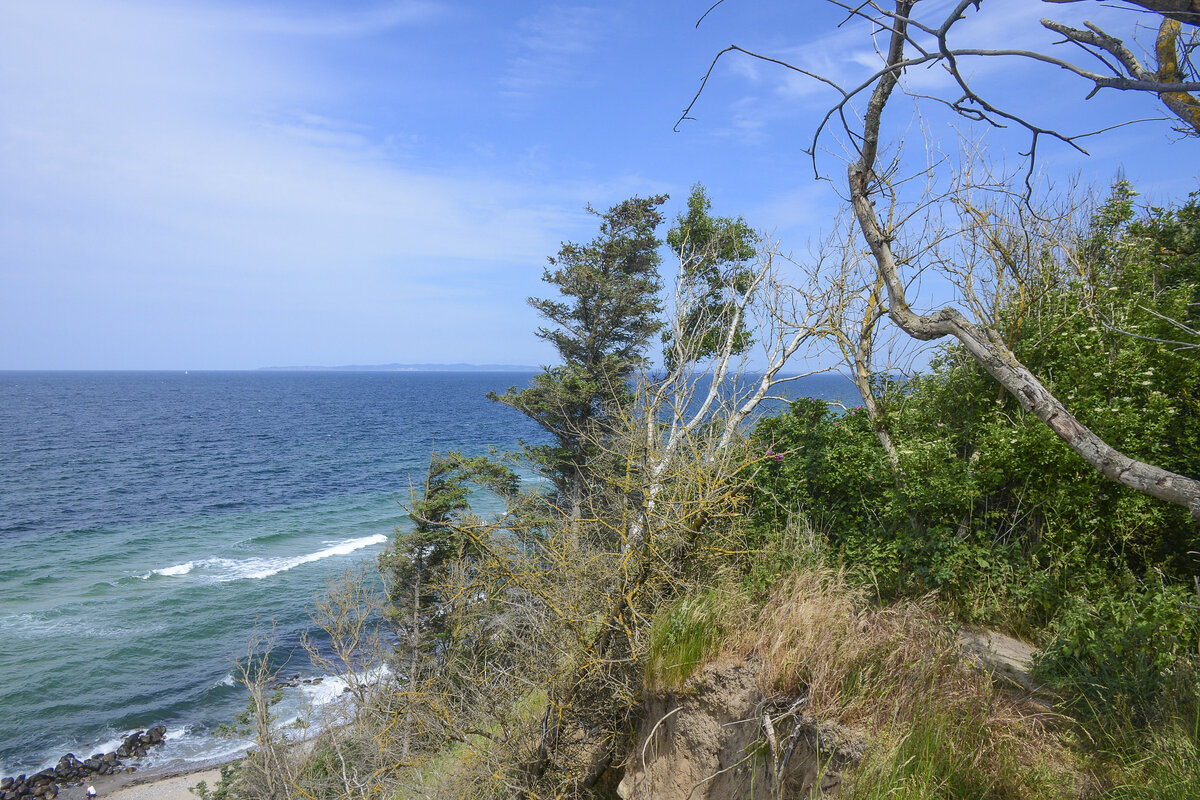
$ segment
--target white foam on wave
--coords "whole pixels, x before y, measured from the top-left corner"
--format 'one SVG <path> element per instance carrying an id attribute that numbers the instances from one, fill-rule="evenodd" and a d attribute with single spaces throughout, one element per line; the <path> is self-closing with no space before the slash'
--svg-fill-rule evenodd
<path id="1" fill-rule="evenodd" d="M 349 554 L 358 550 L 389 541 L 385 534 L 376 534 L 371 536 L 355 538 L 331 543 L 325 548 L 315 552 L 299 556 L 257 557 L 244 559 L 210 558 L 153 570 L 142 577 L 147 578 L 156 575 L 167 577 L 179 577 L 193 575 L 203 580 L 220 583 L 246 579 L 260 579 L 272 576 L 299 566 L 332 557 Z"/>
<path id="2" fill-rule="evenodd" d="M 30 613 L 19 613 L 0 616 L 0 632 L 23 635 L 49 635 L 70 632 L 70 620 L 51 620 L 40 614 Z"/>
<path id="3" fill-rule="evenodd" d="M 240 560 L 222 559 L 211 559 L 212 565 L 221 567 L 223 571 L 214 576 L 215 581 L 222 582 L 243 579 L 262 579 L 294 568 L 309 563 L 340 555 L 345 555 L 366 547 L 386 542 L 389 538 L 381 533 L 371 536 L 352 539 L 340 542 L 316 552 L 300 556 L 267 558 L 253 558 Z"/>
<path id="4" fill-rule="evenodd" d="M 140 771 L 151 774 L 157 772 L 168 773 L 192 768 L 198 764 L 208 765 L 225 762 L 238 757 L 251 749 L 254 743 L 250 739 L 238 736 L 215 735 L 209 732 L 198 732 L 190 726 L 184 726 L 173 730 L 169 728 L 163 744 L 150 750 L 146 757 L 136 762 Z"/>
<path id="5" fill-rule="evenodd" d="M 160 632 L 166 629 L 166 624 L 161 622 L 133 622 L 126 624 L 102 621 L 86 621 L 74 615 L 51 616 L 49 612 L 38 612 L 0 615 L 0 635 L 39 636 L 43 637 L 66 636 L 74 638 L 112 638 Z"/>
<path id="6" fill-rule="evenodd" d="M 295 693 L 286 695 L 279 708 L 277 725 L 280 729 L 297 728 L 306 731 L 301 738 L 307 738 L 330 726 L 343 724 L 351 719 L 354 701 L 353 693 L 348 691 L 352 682 L 344 675 L 325 675 L 316 683 L 302 683 L 296 688 Z M 393 674 L 385 663 L 353 675 L 356 684 L 375 686 Z"/>
<path id="7" fill-rule="evenodd" d="M 319 685 L 301 685 L 301 694 L 313 706 L 318 708 L 336 700 L 346 694 L 345 690 L 351 686 L 347 676 L 338 676 L 326 676 Z M 355 680 L 357 684 L 376 686 L 392 674 L 390 667 L 385 662 L 355 675 Z"/>
<path id="8" fill-rule="evenodd" d="M 48 749 L 41 762 L 34 766 L 26 764 L 21 766 L 9 765 L 0 765 L 0 776 L 14 776 L 20 773 L 32 774 L 55 766 L 62 755 L 70 752 L 80 759 L 85 759 L 94 754 L 101 754 L 112 752 L 123 743 L 124 737 L 115 738 L 111 730 L 106 733 L 107 738 L 79 741 L 63 740 Z"/>
<path id="9" fill-rule="evenodd" d="M 311 738 L 327 727 L 348 721 L 352 712 L 353 694 L 346 691 L 349 685 L 348 676 L 324 675 L 317 684 L 303 683 L 285 690 L 283 700 L 273 712 L 276 716 L 273 727 L 295 740 Z M 229 736 L 187 725 L 168 725 L 164 743 L 150 750 L 147 757 L 129 762 L 148 774 L 194 768 L 197 764 L 213 764 L 226 762 L 242 755 L 254 746 L 253 741 L 242 736 Z M 37 771 L 54 765 L 63 753 L 72 752 L 83 759 L 92 754 L 114 752 L 134 729 L 119 734 L 110 729 L 103 737 L 86 742 L 61 742 L 51 748 L 45 760 L 34 769 L 14 766 L 7 771 L 0 770 L 0 775 Z M 380 664 L 354 676 L 357 682 L 375 684 L 389 678 L 392 673 L 387 664 Z M 229 674 L 219 683 L 233 684 L 233 674 Z"/>

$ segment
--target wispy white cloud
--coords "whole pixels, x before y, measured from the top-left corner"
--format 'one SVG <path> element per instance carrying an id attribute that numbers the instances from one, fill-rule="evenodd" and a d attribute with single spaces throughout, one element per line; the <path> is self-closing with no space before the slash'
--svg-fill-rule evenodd
<path id="1" fill-rule="evenodd" d="M 532 353 L 536 320 L 523 298 L 543 292 L 538 266 L 566 240 L 586 240 L 596 229 L 583 204 L 603 208 L 631 194 L 670 191 L 678 202 L 692 181 L 702 180 L 755 225 L 780 226 L 788 236 L 831 217 L 821 198 L 788 194 L 812 174 L 801 152 L 815 117 L 837 95 L 788 71 L 743 57 L 723 59 L 684 135 L 671 134 L 673 119 L 729 30 L 709 50 L 684 43 L 694 19 L 667 4 L 530 4 L 527 17 L 505 4 L 415 0 L 303 0 L 107 0 L 40 0 L 0 3 L 0 336 L 0 366 L 253 366 L 259 363 L 332 363 L 406 360 L 399 347 L 426 349 L 428 358 L 541 361 Z M 764 52 L 839 78 L 859 79 L 873 67 L 870 38 L 807 19 L 808 9 L 780 0 L 752 17 L 746 36 L 762 30 Z M 1038 2 L 984 3 L 988 42 L 1016 42 Z M 776 9 L 800 24 L 760 25 Z M 821 142 L 829 152 L 840 146 L 835 134 Z M 897 102 L 893 121 L 912 115 Z"/>
<path id="2" fill-rule="evenodd" d="M 822 76 L 848 91 L 859 87 L 883 65 L 883 42 L 866 21 L 850 19 L 841 28 L 830 24 L 812 25 L 815 35 L 805 36 L 805 30 L 795 30 L 792 41 L 783 41 L 783 33 L 768 37 L 768 45 L 747 41 L 738 43 L 811 73 L 807 74 L 732 54 L 722 75 L 738 86 L 738 95 L 727 104 L 733 122 L 712 134 L 756 145 L 770 141 L 780 121 L 812 120 L 814 116 L 825 112 L 841 99 L 839 92 L 812 75 Z M 1137 16 L 1094 3 L 1049 6 L 1037 0 L 1011 0 L 968 9 L 966 17 L 954 26 L 949 45 L 959 47 L 1039 51 L 1077 60 L 1084 56 L 1080 51 L 1054 45 L 1059 38 L 1039 23 L 1047 15 L 1078 26 L 1086 17 L 1117 33 L 1131 35 Z M 1025 81 L 1065 78 L 1054 68 L 1016 57 L 963 57 L 958 64 L 964 75 L 986 99 L 1019 107 L 1029 101 L 1045 102 L 1045 94 L 1021 91 Z M 901 85 L 906 92 L 955 100 L 962 94 L 942 64 L 908 70 Z M 926 24 L 939 25 L 955 4 L 950 0 L 922 2 L 915 11 Z M 927 50 L 936 51 L 936 41 L 914 28 L 912 34 Z M 852 108 L 865 102 L 865 94 L 852 103 Z M 1081 93 L 1090 87 L 1080 82 Z"/>
<path id="3" fill-rule="evenodd" d="M 450 11 L 446 5 L 428 0 L 393 0 L 362 9 L 344 8 L 335 12 L 313 13 L 291 9 L 286 14 L 249 5 L 228 12 L 228 21 L 250 31 L 271 34 L 324 37 L 332 36 L 351 37 L 374 34 L 403 26 L 426 22 L 447 15 Z"/>
<path id="4" fill-rule="evenodd" d="M 503 93 L 511 99 L 526 99 L 544 88 L 562 85 L 576 79 L 583 69 L 583 62 L 613 29 L 617 17 L 611 10 L 597 6 L 555 4 L 544 7 L 519 22 L 507 68 L 499 82 Z"/>
<path id="5" fill-rule="evenodd" d="M 762 69 L 758 61 L 749 57 L 741 56 L 726 60 L 725 67 L 728 71 L 730 75 L 737 77 L 752 83 L 757 83 L 762 77 Z"/>
<path id="6" fill-rule="evenodd" d="M 157 208 L 165 200 L 197 207 L 189 225 L 198 225 L 203 208 L 257 210 L 269 218 L 272 210 L 305 211 L 326 224 L 297 230 L 290 240 L 326 235 L 325 227 L 337 220 L 392 218 L 378 236 L 404 241 L 408 252 L 451 249 L 456 256 L 483 255 L 473 236 L 441 238 L 456 225 L 467 225 L 460 207 L 485 213 L 491 197 L 504 227 L 511 221 L 512 194 L 521 190 L 486 178 L 438 176 L 404 169 L 381 158 L 373 131 L 367 125 L 330 119 L 312 112 L 277 112 L 277 106 L 304 107 L 304 75 L 238 50 L 201 41 L 168 13 L 151 20 L 139 9 L 140 31 L 110 6 L 102 12 L 109 25 L 80 23 L 63 47 L 47 46 L 50 30 L 35 38 L 44 46 L 20 52 L 21 31 L 9 27 L 0 79 L 11 122 L 3 131 L 7 193 L 23 183 L 60 191 L 64 202 L 96 203 L 96 210 Z M 213 51 L 240 79 L 211 72 Z M 160 48 L 171 48 L 176 57 L 160 61 Z M 358 247 L 379 239 L 359 237 L 349 246 Z M 513 240 L 512 233 L 491 238 L 493 243 Z M 265 234 L 272 247 L 290 246 Z M 310 246 L 299 243 L 298 252 L 311 252 Z M 216 242 L 228 236 L 212 230 Z M 243 235 L 253 237 L 253 225 Z"/>
<path id="7" fill-rule="evenodd" d="M 578 219 L 562 210 L 575 190 L 544 179 L 528 185 L 503 174 L 481 174 L 462 166 L 395 158 L 397 133 L 322 112 L 319 67 L 275 46 L 277 37 L 309 29 L 243 23 L 245 18 L 220 7 L 201 25 L 203 7 L 119 0 L 99 6 L 66 0 L 6 5 L 0 11 L 0 93 L 5 109 L 0 130 L 0 224 L 1 340 L 27 343 L 9 358 L 30 357 L 15 366 L 111 364 L 161 367 L 163 362 L 109 361 L 81 345 L 79 361 L 54 361 L 44 352 L 88 339 L 87 331 L 113 331 L 109 347 L 150 348 L 230 349 L 230 337 L 256 344 L 274 341 L 262 326 L 278 324 L 278 338 L 308 336 L 283 323 L 297 309 L 317 310 L 348 325 L 363 325 L 381 337 L 390 326 L 460 344 L 463 312 L 453 313 L 438 286 L 458 284 L 514 293 L 509 300 L 519 316 L 530 287 L 512 277 L 512 263 L 539 264 Z M 340 34 L 363 33 L 401 18 L 387 14 L 332 27 Z M 146 329 L 197 326 L 149 344 Z"/>

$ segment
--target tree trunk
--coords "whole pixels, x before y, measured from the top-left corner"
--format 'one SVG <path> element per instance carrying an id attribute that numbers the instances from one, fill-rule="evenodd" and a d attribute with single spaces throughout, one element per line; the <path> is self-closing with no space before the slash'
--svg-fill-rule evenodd
<path id="1" fill-rule="evenodd" d="M 406 704 L 401 759 L 406 762 L 409 757 L 412 737 L 414 690 L 419 663 L 421 639 L 420 630 L 420 603 L 421 577 L 424 570 L 424 557 L 422 553 L 418 557 L 412 589 L 412 606 L 409 661 L 407 677 L 408 700 Z"/>
<path id="2" fill-rule="evenodd" d="M 1092 467 L 1115 482 L 1160 499 L 1188 508 L 1193 518 L 1200 519 L 1200 481 L 1131 458 L 1116 450 L 1076 419 L 1013 354 L 994 331 L 977 328 L 955 309 L 947 306 L 927 316 L 913 312 L 907 302 L 903 283 L 891 246 L 891 237 L 881 226 L 870 196 L 882 113 L 899 77 L 898 68 L 885 73 L 875 88 L 867 107 L 860 158 L 848 167 L 848 180 L 853 211 L 889 294 L 889 316 L 905 333 L 924 341 L 951 335 L 958 339 L 981 366 L 1012 394 L 1023 408 L 1039 418 Z M 888 54 L 889 67 L 902 63 L 906 23 L 913 2 L 899 2 Z"/>
<path id="3" fill-rule="evenodd" d="M 1176 21 L 1192 25 L 1200 25 L 1200 0 L 1128 0 L 1132 3 Z M 1064 2 L 1064 0 L 1050 0 L 1054 2 Z"/>

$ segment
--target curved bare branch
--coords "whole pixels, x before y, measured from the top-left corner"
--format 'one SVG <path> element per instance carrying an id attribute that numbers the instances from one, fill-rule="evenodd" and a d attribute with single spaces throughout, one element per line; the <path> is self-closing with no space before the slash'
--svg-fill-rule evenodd
<path id="1" fill-rule="evenodd" d="M 1126 75 L 1100 76 L 1070 66 L 1064 67 L 1093 82 L 1094 86 L 1089 98 L 1103 88 L 1146 91 L 1158 94 L 1164 105 L 1195 133 L 1200 135 L 1200 103 L 1190 93 L 1200 90 L 1200 82 L 1186 80 L 1180 68 L 1176 43 L 1181 31 L 1180 21 L 1165 17 L 1160 26 L 1155 48 L 1158 67 L 1154 69 L 1142 64 L 1133 52 L 1121 41 L 1087 22 L 1087 30 L 1078 29 L 1047 19 L 1040 20 L 1043 26 L 1086 48 L 1095 48 L 1113 56 L 1125 71 Z"/>
<path id="2" fill-rule="evenodd" d="M 909 335 L 925 341 L 952 335 L 962 343 L 980 365 L 1008 391 L 1025 410 L 1036 415 L 1072 449 L 1100 473 L 1118 483 L 1144 493 L 1188 508 L 1193 518 L 1200 518 L 1200 480 L 1173 473 L 1122 454 L 1077 420 L 1014 355 L 996 332 L 972 324 L 958 310 L 948 306 L 929 314 L 918 314 L 910 308 L 892 246 L 892 234 L 881 225 L 872 198 L 878 185 L 875 168 L 883 112 L 899 78 L 899 72 L 887 72 L 873 90 L 865 115 L 860 158 L 848 166 L 848 177 L 852 208 L 888 293 L 888 313 L 892 320 Z M 902 64 L 907 33 L 904 18 L 912 8 L 912 0 L 902 0 L 896 4 L 899 15 L 893 25 L 887 57 L 887 64 Z"/>

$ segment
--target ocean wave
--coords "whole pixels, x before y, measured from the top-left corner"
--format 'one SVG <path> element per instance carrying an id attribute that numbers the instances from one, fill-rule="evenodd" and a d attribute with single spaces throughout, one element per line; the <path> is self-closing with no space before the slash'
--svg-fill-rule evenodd
<path id="1" fill-rule="evenodd" d="M 286 541 L 294 537 L 294 532 L 290 531 L 272 531 L 272 532 L 248 536 L 235 542 L 233 546 L 238 549 L 247 548 L 253 546 L 258 546 Z"/>
<path id="2" fill-rule="evenodd" d="M 66 636 L 77 638 L 118 638 L 157 633 L 166 630 L 166 624 L 159 622 L 139 623 L 135 622 L 119 623 L 101 620 L 86 620 L 75 614 L 58 615 L 53 612 L 38 612 L 0 614 L 0 635 L 49 637 Z"/>
<path id="3" fill-rule="evenodd" d="M 188 562 L 160 569 L 152 570 L 150 574 L 156 574 L 169 577 L 188 574 L 194 567 L 194 561 L 188 561 Z"/>
<path id="4" fill-rule="evenodd" d="M 320 684 L 302 685 L 300 689 L 302 697 L 316 709 L 340 699 L 350 686 L 350 681 L 346 675 L 329 675 L 324 677 Z M 390 667 L 386 664 L 381 664 L 354 674 L 354 678 L 357 683 L 367 685 L 377 685 L 392 675 Z"/>
<path id="5" fill-rule="evenodd" d="M 341 555 L 347 555 L 358 550 L 388 541 L 388 537 L 382 533 L 370 536 L 325 543 L 326 547 L 318 551 L 298 556 L 256 557 L 243 559 L 211 558 L 153 570 L 142 576 L 145 580 L 154 576 L 171 577 L 193 576 L 205 581 L 220 583 L 246 579 L 255 580 L 269 577 L 302 565 Z"/>
<path id="6" fill-rule="evenodd" d="M 281 730 L 289 730 L 297 727 L 307 732 L 302 737 L 309 738 L 332 726 L 343 725 L 352 719 L 355 700 L 350 690 L 351 680 L 360 685 L 376 685 L 392 676 L 392 672 L 386 664 L 381 664 L 352 675 L 324 675 L 288 689 L 278 707 L 275 725 Z"/>
<path id="7" fill-rule="evenodd" d="M 288 687 L 280 704 L 274 711 L 273 728 L 302 740 L 314 737 L 330 725 L 341 724 L 349 720 L 353 701 L 348 676 L 326 674 L 309 678 L 310 682 Z M 253 747 L 253 741 L 241 735 L 229 736 L 207 727 L 184 723 L 180 724 L 168 719 L 164 743 L 136 762 L 140 772 L 149 775 L 192 769 L 199 764 L 209 765 L 225 762 L 242 755 Z M 72 741 L 62 740 L 44 750 L 38 763 L 4 765 L 8 771 L 0 771 L 4 775 L 38 771 L 54 765 L 63 753 L 74 752 L 82 758 L 86 754 L 114 752 L 128 735 L 141 728 L 119 732 L 110 727 L 94 738 Z M 393 674 L 387 664 L 380 664 L 355 675 L 357 682 L 376 683 L 387 679 Z M 215 685 L 223 686 L 236 685 L 231 672 Z M 302 733 L 297 734 L 297 724 L 303 722 Z"/>

